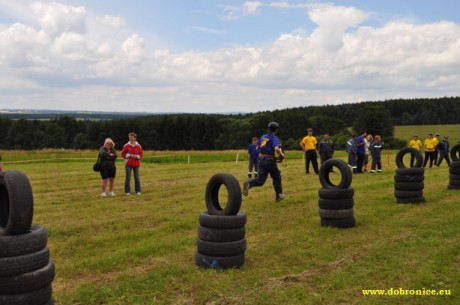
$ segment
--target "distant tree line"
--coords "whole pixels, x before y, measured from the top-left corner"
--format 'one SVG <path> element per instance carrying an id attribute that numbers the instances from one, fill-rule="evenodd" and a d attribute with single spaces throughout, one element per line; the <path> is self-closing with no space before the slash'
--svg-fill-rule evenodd
<path id="1" fill-rule="evenodd" d="M 111 137 L 116 143 L 118 150 L 126 142 L 128 133 L 132 131 L 136 132 L 144 149 L 153 150 L 213 150 L 246 148 L 253 136 L 259 136 L 266 132 L 268 122 L 277 121 L 281 127 L 279 135 L 284 147 L 288 149 L 299 149 L 299 141 L 307 134 L 307 129 L 311 127 L 319 138 L 328 130 L 340 149 L 353 131 L 358 132 L 365 130 L 369 133 L 382 135 L 386 143 L 395 148 L 405 146 L 405 141 L 393 139 L 394 125 L 452 124 L 460 122 L 460 97 L 435 99 L 390 100 L 381 102 L 366 102 L 349 104 L 303 107 L 236 115 L 204 114 L 165 114 L 148 116 L 128 117 L 109 120 L 83 120 L 67 116 L 62 116 L 47 120 L 27 119 L 14 119 L 7 117 L 0 117 L 0 149 L 22 149 L 27 150 L 49 148 L 90 149 L 99 148 L 106 137 Z"/>

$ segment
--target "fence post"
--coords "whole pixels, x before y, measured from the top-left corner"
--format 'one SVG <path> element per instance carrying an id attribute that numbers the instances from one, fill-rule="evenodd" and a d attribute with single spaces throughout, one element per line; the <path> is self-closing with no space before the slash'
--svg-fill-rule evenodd
<path id="1" fill-rule="evenodd" d="M 239 151 L 236 156 L 236 159 L 235 164 L 239 163 L 238 162 L 239 156 Z"/>
<path id="2" fill-rule="evenodd" d="M 190 164 L 190 155 L 188 155 L 188 164 Z"/>

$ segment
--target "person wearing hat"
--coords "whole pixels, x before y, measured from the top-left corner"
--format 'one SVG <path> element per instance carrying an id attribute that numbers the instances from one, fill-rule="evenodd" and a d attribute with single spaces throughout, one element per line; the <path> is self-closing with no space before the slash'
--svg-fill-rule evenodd
<path id="1" fill-rule="evenodd" d="M 315 137 L 313 135 L 313 130 L 314 129 L 310 128 L 308 130 L 307 129 L 308 135 L 304 137 L 300 143 L 301 148 L 302 146 L 302 151 L 305 152 L 305 156 L 306 174 L 309 174 L 310 161 L 316 174 L 318 174 L 318 170 L 317 153 L 316 154 L 317 146 L 317 141 Z"/>
<path id="2" fill-rule="evenodd" d="M 427 167 L 426 166 L 428 162 L 428 159 L 430 159 L 430 168 L 432 167 L 434 159 L 436 146 L 436 141 L 437 140 L 433 139 L 433 134 L 429 132 L 427 140 L 426 138 L 424 142 L 425 154 L 425 158 L 423 167 Z"/>
<path id="3" fill-rule="evenodd" d="M 265 183 L 269 174 L 273 181 L 273 185 L 275 192 L 275 201 L 278 202 L 284 199 L 286 197 L 282 192 L 282 185 L 281 174 L 277 166 L 277 161 L 275 157 L 275 152 L 279 154 L 280 158 L 284 159 L 284 154 L 280 148 L 280 143 L 277 135 L 279 128 L 279 124 L 276 122 L 270 122 L 268 125 L 269 132 L 260 137 L 257 144 L 259 148 L 260 155 L 259 156 L 259 167 L 258 175 L 256 178 L 245 181 L 243 185 L 243 195 L 248 197 L 248 192 L 250 188 L 263 186 Z"/>
<path id="4" fill-rule="evenodd" d="M 450 168 L 449 146 L 448 137 L 446 136 L 444 136 L 442 141 L 438 143 L 437 148 L 438 152 L 439 150 L 440 157 L 438 163 L 435 165 L 439 167 L 443 160 L 444 158 Z"/>
<path id="5" fill-rule="evenodd" d="M 332 159 L 334 151 L 334 144 L 332 140 L 331 140 L 328 132 L 326 132 L 323 139 L 319 142 L 318 149 L 320 155 L 320 159 L 321 165 L 327 160 Z"/>
<path id="6" fill-rule="evenodd" d="M 415 148 L 416 149 L 420 151 L 422 146 L 421 142 L 419 139 L 417 134 L 415 134 L 414 133 L 413 138 L 409 143 L 409 147 Z M 414 165 L 415 160 L 415 156 L 411 154 L 410 166 L 413 167 Z"/>
<path id="7" fill-rule="evenodd" d="M 439 152 L 437 146 L 439 144 L 440 140 L 440 135 L 439 133 L 435 133 L 435 135 L 433 139 L 435 142 L 435 147 L 434 160 L 434 164 L 436 165 L 438 160 Z"/>

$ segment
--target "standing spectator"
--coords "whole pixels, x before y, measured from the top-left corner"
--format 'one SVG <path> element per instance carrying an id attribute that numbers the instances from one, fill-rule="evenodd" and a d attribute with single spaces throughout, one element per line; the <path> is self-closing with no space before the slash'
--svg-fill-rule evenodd
<path id="1" fill-rule="evenodd" d="M 430 160 L 430 167 L 431 169 L 434 160 L 436 144 L 436 140 L 434 139 L 433 138 L 433 134 L 429 132 L 428 137 L 424 142 L 425 154 L 425 156 L 424 165 L 422 166 L 426 167 L 428 160 L 429 158 Z"/>
<path id="2" fill-rule="evenodd" d="M 381 142 L 381 139 L 380 135 L 376 135 L 375 140 L 370 146 L 370 150 L 372 157 L 372 165 L 370 173 L 375 173 L 376 166 L 378 169 L 378 173 L 382 172 L 381 157 L 381 151 L 383 148 L 383 142 Z"/>
<path id="3" fill-rule="evenodd" d="M 254 169 L 254 177 L 258 177 L 259 157 L 259 153 L 257 144 L 258 140 L 258 138 L 253 136 L 252 141 L 252 142 L 249 146 L 248 151 L 249 159 L 248 178 L 252 178 L 252 173 Z"/>
<path id="4" fill-rule="evenodd" d="M 316 174 L 318 174 L 318 170 L 317 153 L 316 154 L 317 146 L 317 141 L 315 137 L 313 135 L 313 131 L 310 127 L 307 131 L 308 135 L 304 137 L 300 143 L 300 145 L 305 153 L 306 174 L 309 174 L 309 171 L 310 161 Z"/>
<path id="5" fill-rule="evenodd" d="M 420 151 L 422 146 L 421 142 L 418 138 L 418 135 L 414 133 L 413 138 L 409 143 L 409 147 L 415 148 L 416 149 Z M 410 166 L 412 167 L 414 166 L 415 158 L 416 157 L 412 154 L 411 153 Z"/>
<path id="6" fill-rule="evenodd" d="M 357 171 L 357 161 L 356 146 L 356 142 L 357 134 L 355 133 L 353 133 L 351 138 L 347 141 L 346 146 L 346 150 L 348 154 L 348 163 L 352 169 L 353 173 L 356 173 Z"/>
<path id="7" fill-rule="evenodd" d="M 364 147 L 365 143 L 364 140 L 367 134 L 366 135 L 366 131 L 362 131 L 361 135 L 357 138 L 356 143 L 357 163 L 357 173 L 362 173 L 363 163 L 364 163 L 365 145 Z"/>
<path id="8" fill-rule="evenodd" d="M 437 164 L 439 152 L 437 146 L 440 141 L 440 137 L 439 133 L 436 133 L 434 138 L 433 139 L 435 142 L 435 149 L 434 158 L 434 162 L 435 166 Z"/>
<path id="9" fill-rule="evenodd" d="M 445 159 L 449 167 L 450 167 L 449 147 L 448 137 L 446 136 L 445 135 L 442 141 L 438 143 L 437 148 L 440 154 L 440 157 L 438 162 L 437 165 L 439 167 L 445 157 Z"/>
<path id="10" fill-rule="evenodd" d="M 277 162 L 275 158 L 275 152 L 279 153 L 280 158 L 284 158 L 284 154 L 280 148 L 279 139 L 276 135 L 279 129 L 279 124 L 275 122 L 269 122 L 268 127 L 269 133 L 266 134 L 260 137 L 258 144 L 260 152 L 259 173 L 258 177 L 253 179 L 247 180 L 243 185 L 243 195 L 248 196 L 249 189 L 253 187 L 259 187 L 264 185 L 269 174 L 273 181 L 273 186 L 276 195 L 275 199 L 276 203 L 282 200 L 286 197 L 282 192 L 282 185 L 281 174 L 277 166 Z"/>
<path id="11" fill-rule="evenodd" d="M 320 159 L 321 165 L 327 160 L 331 159 L 333 157 L 334 149 L 334 144 L 332 140 L 331 140 L 328 132 L 326 132 L 323 139 L 320 141 L 318 149 L 320 155 Z"/>
<path id="12" fill-rule="evenodd" d="M 102 180 L 102 190 L 101 197 L 107 197 L 106 191 L 107 183 L 109 183 L 110 196 L 115 196 L 114 191 L 113 193 L 114 187 L 114 181 L 116 174 L 116 168 L 115 161 L 117 158 L 117 153 L 114 147 L 115 145 L 111 138 L 106 138 L 103 145 L 100 149 L 99 154 L 100 162 L 99 160 L 100 166 L 100 173 Z"/>
<path id="13" fill-rule="evenodd" d="M 364 144 L 365 142 L 364 148 L 365 148 L 363 164 L 363 171 L 366 172 L 367 172 L 367 166 L 369 162 L 369 148 L 372 142 L 373 142 L 373 138 L 371 134 L 368 134 L 364 139 Z"/>
<path id="14" fill-rule="evenodd" d="M 125 194 L 130 195 L 131 191 L 130 184 L 131 172 L 134 172 L 135 190 L 136 194 L 139 195 L 141 194 L 141 186 L 140 182 L 139 173 L 140 161 L 143 155 L 143 151 L 141 145 L 137 141 L 137 136 L 134 132 L 130 132 L 128 136 L 130 141 L 124 145 L 121 155 L 125 160 L 125 168 L 126 172 L 125 185 Z"/>

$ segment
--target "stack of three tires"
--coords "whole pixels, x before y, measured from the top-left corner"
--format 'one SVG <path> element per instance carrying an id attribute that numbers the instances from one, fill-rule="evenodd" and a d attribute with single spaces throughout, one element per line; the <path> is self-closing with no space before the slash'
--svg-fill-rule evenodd
<path id="1" fill-rule="evenodd" d="M 453 146 L 450 152 L 451 157 L 451 161 L 449 169 L 449 182 L 448 189 L 460 189 L 460 162 L 458 154 L 460 150 L 460 144 L 456 144 L 458 145 Z"/>
<path id="2" fill-rule="evenodd" d="M 348 228 L 356 226 L 356 221 L 354 213 L 354 189 L 350 187 L 352 180 L 352 173 L 348 165 L 343 160 L 337 159 L 331 159 L 324 162 L 319 171 L 319 177 L 322 187 L 319 191 L 319 215 L 321 219 L 321 226 L 328 226 L 340 228 Z M 341 174 L 341 179 L 340 183 L 336 185 L 331 182 L 330 175 L 333 168 L 337 168 Z"/>
<path id="3" fill-rule="evenodd" d="M 218 269 L 236 268 L 242 266 L 245 262 L 246 241 L 245 236 L 245 225 L 247 221 L 247 217 L 244 213 L 239 211 L 241 206 L 242 199 L 241 188 L 236 178 L 229 174 L 221 173 L 213 176 L 209 181 L 206 188 L 205 198 L 206 204 L 208 210 L 200 214 L 199 219 L 197 247 L 197 252 L 195 256 L 195 264 L 200 267 Z M 228 194 L 226 204 L 224 208 L 219 201 L 219 192 L 222 185 L 226 186 Z"/>
<path id="4" fill-rule="evenodd" d="M 394 177 L 394 185 L 395 189 L 394 193 L 396 198 L 397 203 L 405 204 L 406 203 L 422 203 L 426 201 L 423 195 L 424 185 L 424 168 L 422 167 L 423 161 L 423 157 L 420 151 L 411 147 L 405 147 L 398 152 L 396 156 L 396 163 L 397 167 L 395 176 Z M 403 161 L 405 154 L 411 154 L 411 157 L 414 158 L 414 165 L 407 168 Z"/>
<path id="5" fill-rule="evenodd" d="M 0 305 L 52 305 L 52 284 L 55 274 L 54 264 L 50 260 L 50 255 L 47 246 L 47 233 L 43 227 L 32 225 L 33 213 L 33 197 L 31 188 L 28 178 L 22 173 L 18 171 L 5 171 L 0 174 Z"/>

